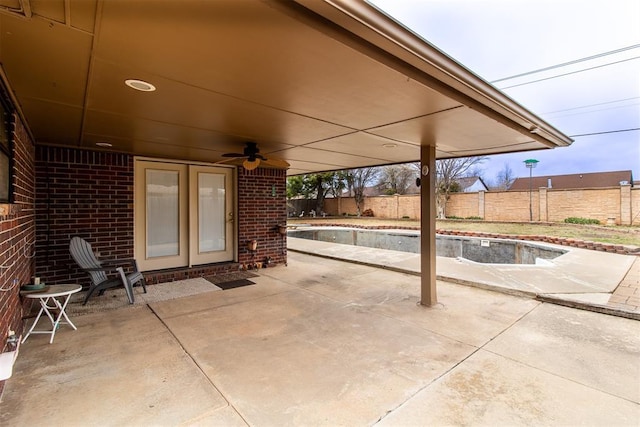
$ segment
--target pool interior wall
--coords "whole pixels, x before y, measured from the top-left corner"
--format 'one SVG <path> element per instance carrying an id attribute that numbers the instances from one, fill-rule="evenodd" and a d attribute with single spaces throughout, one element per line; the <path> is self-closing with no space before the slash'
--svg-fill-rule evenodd
<path id="1" fill-rule="evenodd" d="M 436 235 L 436 252 L 437 256 L 453 258 L 463 258 L 474 262 L 492 264 L 536 264 L 543 260 L 551 260 L 567 252 L 561 249 L 520 241 L 505 239 L 491 239 L 455 236 Z M 292 237 L 359 246 L 400 251 L 414 253 L 420 253 L 420 232 L 403 230 L 377 230 L 355 229 L 336 227 L 324 227 L 319 229 L 309 229 L 289 230 L 288 235 Z"/>

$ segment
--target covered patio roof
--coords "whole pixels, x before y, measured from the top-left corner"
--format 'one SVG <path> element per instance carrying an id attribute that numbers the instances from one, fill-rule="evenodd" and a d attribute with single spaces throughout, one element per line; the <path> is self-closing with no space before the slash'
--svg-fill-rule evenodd
<path id="1" fill-rule="evenodd" d="M 149 1 L 53 0 L 45 2 L 7 1 L 0 2 L 0 64 L 36 143 L 101 150 L 97 143 L 110 143 L 109 150 L 147 156 L 214 162 L 222 160 L 222 154 L 241 150 L 246 140 L 257 142 L 263 154 L 290 162 L 289 175 L 313 172 L 415 161 L 421 158 L 420 146 L 436 146 L 436 158 L 444 158 L 569 146 L 570 139 L 368 3 L 343 0 L 283 0 Z M 124 85 L 127 79 L 140 79 L 156 86 L 153 92 L 139 92 Z"/>

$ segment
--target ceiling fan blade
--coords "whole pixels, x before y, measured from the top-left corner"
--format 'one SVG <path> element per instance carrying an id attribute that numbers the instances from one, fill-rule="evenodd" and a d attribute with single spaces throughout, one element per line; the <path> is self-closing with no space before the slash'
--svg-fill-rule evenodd
<path id="1" fill-rule="evenodd" d="M 282 159 L 271 158 L 264 160 L 264 162 L 263 162 L 266 167 L 270 167 L 278 169 L 288 169 L 291 165 L 286 161 Z"/>
<path id="2" fill-rule="evenodd" d="M 230 157 L 237 158 L 242 157 L 246 157 L 248 156 L 242 153 L 226 153 L 221 155 L 223 156 L 221 157 Z"/>
<path id="3" fill-rule="evenodd" d="M 213 164 L 230 164 L 241 165 L 243 160 L 247 158 L 244 156 L 235 156 L 237 157 L 224 156 L 229 158 L 218 161 Z"/>

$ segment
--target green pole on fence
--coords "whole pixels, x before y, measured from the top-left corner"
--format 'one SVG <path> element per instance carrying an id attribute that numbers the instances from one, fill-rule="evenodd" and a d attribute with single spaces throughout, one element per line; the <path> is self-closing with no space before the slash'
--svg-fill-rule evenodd
<path id="1" fill-rule="evenodd" d="M 535 159 L 528 159 L 524 161 L 525 165 L 529 170 L 530 171 L 529 188 L 529 200 L 530 222 L 534 221 L 533 220 L 532 209 L 532 171 L 536 166 L 539 161 Z"/>

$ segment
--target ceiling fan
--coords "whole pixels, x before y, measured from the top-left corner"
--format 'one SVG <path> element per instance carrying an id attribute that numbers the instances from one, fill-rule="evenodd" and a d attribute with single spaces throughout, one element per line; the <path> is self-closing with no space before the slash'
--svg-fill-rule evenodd
<path id="1" fill-rule="evenodd" d="M 229 158 L 231 160 L 223 160 L 217 163 L 223 163 L 242 164 L 243 167 L 248 170 L 253 170 L 260 166 L 281 169 L 287 169 L 290 165 L 285 160 L 272 158 L 269 159 L 261 154 L 256 142 L 247 141 L 243 153 L 226 153 L 221 156 Z"/>

